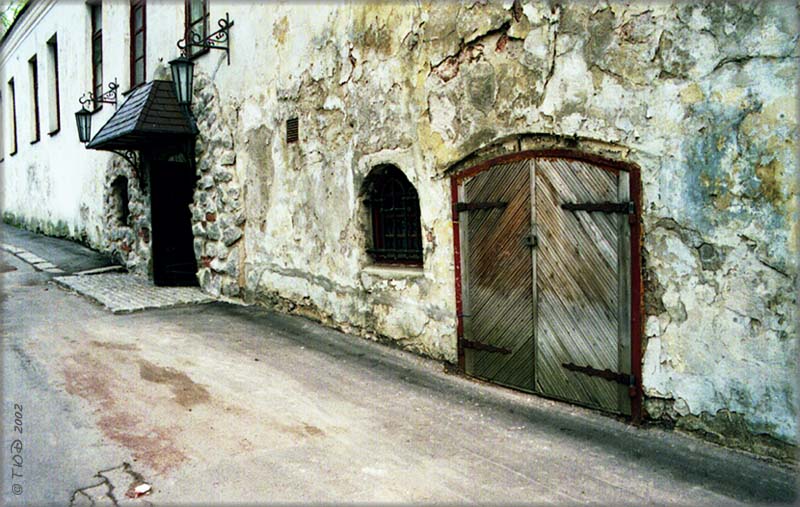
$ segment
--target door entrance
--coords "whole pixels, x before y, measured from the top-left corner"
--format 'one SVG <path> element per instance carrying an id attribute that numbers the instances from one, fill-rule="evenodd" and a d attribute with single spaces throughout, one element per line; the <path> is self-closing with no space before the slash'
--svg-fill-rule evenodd
<path id="1" fill-rule="evenodd" d="M 196 177 L 188 163 L 160 160 L 152 160 L 150 166 L 152 241 L 153 269 L 154 283 L 160 286 L 179 286 L 198 285 L 197 276 L 197 265 L 193 247 L 193 237 L 190 211 L 189 206 L 193 199 Z"/>
<path id="2" fill-rule="evenodd" d="M 492 165 L 473 176 L 461 179 L 457 207 L 460 225 L 463 335 L 460 340 L 466 373 L 511 387 L 616 413 L 631 414 L 631 393 L 636 391 L 631 371 L 630 254 L 629 214 L 633 213 L 627 172 L 575 159 L 557 158 L 531 158 Z"/>

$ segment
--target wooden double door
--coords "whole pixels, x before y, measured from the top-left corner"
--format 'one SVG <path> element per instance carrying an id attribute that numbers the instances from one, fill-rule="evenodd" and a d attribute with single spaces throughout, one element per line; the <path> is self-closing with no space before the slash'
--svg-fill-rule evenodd
<path id="1" fill-rule="evenodd" d="M 532 158 L 495 165 L 460 183 L 458 207 L 462 258 L 462 309 L 463 335 L 461 342 L 466 373 L 503 385 L 612 412 L 630 414 L 631 371 L 630 288 L 630 214 L 634 212 L 629 193 L 629 175 L 625 172 L 574 159 L 554 158 Z"/>

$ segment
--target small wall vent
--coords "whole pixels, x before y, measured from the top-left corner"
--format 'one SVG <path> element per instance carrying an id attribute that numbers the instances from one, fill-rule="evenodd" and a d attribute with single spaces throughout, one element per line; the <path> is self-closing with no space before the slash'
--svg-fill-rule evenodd
<path id="1" fill-rule="evenodd" d="M 286 126 L 286 143 L 292 143 L 299 141 L 299 121 L 297 117 L 287 119 Z"/>

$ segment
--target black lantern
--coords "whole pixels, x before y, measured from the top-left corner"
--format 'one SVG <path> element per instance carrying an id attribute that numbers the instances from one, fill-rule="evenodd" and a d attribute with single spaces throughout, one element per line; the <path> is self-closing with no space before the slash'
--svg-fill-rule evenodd
<path id="1" fill-rule="evenodd" d="M 178 103 L 182 106 L 187 107 L 191 106 L 192 99 L 193 73 L 194 62 L 183 55 L 169 62 L 171 69 L 173 83 Z"/>
<path id="2" fill-rule="evenodd" d="M 83 106 L 82 109 L 75 113 L 79 139 L 83 143 L 88 143 L 91 138 L 91 121 L 92 113 Z"/>

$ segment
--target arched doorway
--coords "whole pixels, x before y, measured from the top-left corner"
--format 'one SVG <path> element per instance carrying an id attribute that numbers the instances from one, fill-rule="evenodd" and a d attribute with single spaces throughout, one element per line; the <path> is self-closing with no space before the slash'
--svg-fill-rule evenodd
<path id="1" fill-rule="evenodd" d="M 497 158 L 453 175 L 453 191 L 459 326 L 459 364 L 467 374 L 514 388 L 638 418 L 640 407 L 640 351 L 639 286 L 640 282 L 638 176 L 637 168 L 564 150 L 522 152 Z"/>

